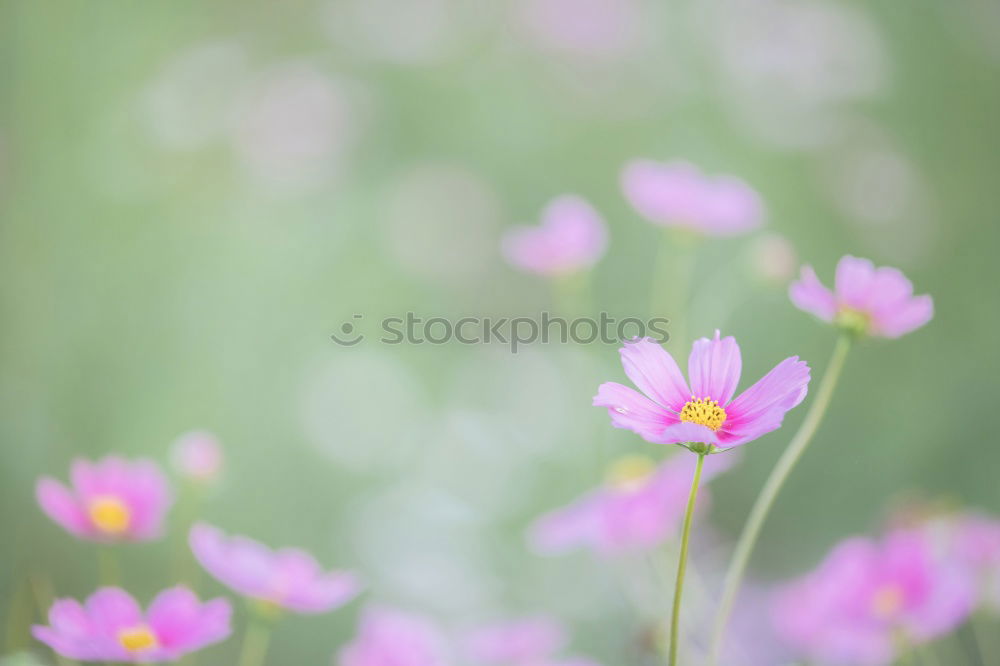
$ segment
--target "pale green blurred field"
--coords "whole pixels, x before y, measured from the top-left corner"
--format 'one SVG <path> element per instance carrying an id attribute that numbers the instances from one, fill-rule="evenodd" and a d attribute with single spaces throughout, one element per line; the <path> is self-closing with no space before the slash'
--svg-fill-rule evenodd
<path id="1" fill-rule="evenodd" d="M 534 220 L 547 199 L 566 191 L 584 195 L 608 218 L 611 252 L 593 273 L 595 306 L 620 316 L 645 316 L 658 231 L 629 211 L 617 188 L 618 171 L 630 157 L 687 158 L 710 170 L 740 174 L 761 191 L 770 209 L 769 224 L 829 281 L 837 258 L 848 252 L 902 268 L 937 304 L 932 325 L 898 341 L 869 343 L 854 352 L 825 424 L 765 529 L 753 566 L 763 579 L 792 575 L 810 567 L 838 538 L 875 527 L 891 500 L 918 490 L 1000 512 L 994 415 L 1000 359 L 997 353 L 1000 141 L 1000 14 L 985 1 L 817 4 L 860 21 L 861 46 L 821 32 L 784 56 L 792 70 L 807 66 L 812 48 L 852 53 L 816 74 L 796 73 L 794 86 L 775 73 L 750 86 L 721 63 L 723 52 L 741 62 L 742 47 L 717 26 L 725 4 L 645 3 L 647 42 L 637 53 L 613 62 L 552 57 L 522 38 L 505 3 L 447 13 L 453 23 L 416 62 L 386 59 L 329 27 L 343 9 L 316 2 L 44 2 L 0 1 L 0 452 L 0 600 L 13 601 L 30 570 L 66 595 L 84 596 L 97 584 L 94 548 L 74 541 L 41 515 L 32 493 L 39 474 L 65 478 L 72 457 L 117 453 L 163 459 L 174 436 L 197 426 L 220 434 L 229 457 L 225 483 L 203 506 L 206 519 L 271 543 L 304 545 L 328 564 L 359 567 L 373 584 L 372 596 L 454 618 L 543 609 L 569 616 L 591 652 L 614 664 L 627 614 L 590 557 L 540 562 L 527 553 L 520 536 L 531 518 L 599 482 L 603 466 L 621 452 L 650 451 L 634 434 L 613 430 L 589 401 L 600 381 L 623 379 L 614 346 L 535 347 L 513 357 L 499 347 L 334 345 L 327 336 L 356 312 L 371 320 L 412 310 L 430 315 L 530 315 L 550 306 L 547 285 L 504 266 L 497 244 L 503 227 Z M 303 67 L 335 82 L 347 110 L 335 129 L 330 169 L 302 183 L 274 183 L 248 165 L 236 138 L 225 130 L 185 135 L 214 94 L 221 99 L 286 67 Z M 688 331 L 705 336 L 718 326 L 741 341 L 746 382 L 792 353 L 824 368 L 835 334 L 791 307 L 782 286 L 753 277 L 750 238 L 708 242 L 700 255 Z M 803 414 L 792 412 L 783 429 L 747 447 L 744 464 L 716 482 L 712 519 L 724 537 L 734 536 L 769 469 Z M 288 621 L 275 640 L 281 663 L 324 663 L 353 630 L 357 604 L 331 616 Z M 171 546 L 155 543 L 125 549 L 125 580 L 143 599 L 171 582 Z M 168 67 L 181 53 L 223 43 L 219 78 L 172 102 Z M 21 648 L 28 639 L 13 632 L 3 650 Z M 211 653 L 223 660 L 235 650 L 233 641 Z"/>

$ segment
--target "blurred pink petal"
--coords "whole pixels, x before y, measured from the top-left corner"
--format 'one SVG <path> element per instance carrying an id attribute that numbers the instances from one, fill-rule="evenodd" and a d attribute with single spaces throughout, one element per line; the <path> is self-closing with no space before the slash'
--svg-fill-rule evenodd
<path id="1" fill-rule="evenodd" d="M 359 594 L 361 586 L 354 573 L 340 571 L 323 571 L 311 555 L 298 549 L 285 549 L 274 551 L 255 541 L 241 536 L 227 536 L 219 529 L 200 522 L 192 527 L 189 540 L 196 559 L 214 577 L 241 595 L 297 612 L 309 614 L 325 613 L 345 604 Z"/>
<path id="2" fill-rule="evenodd" d="M 356 637 L 339 652 L 336 662 L 339 666 L 446 666 L 452 662 L 448 657 L 446 642 L 442 633 L 429 619 L 389 608 L 372 608 L 364 611 Z"/>
<path id="3" fill-rule="evenodd" d="M 545 275 L 559 275 L 583 270 L 590 267 L 602 257 L 608 243 L 605 223 L 596 210 L 580 197 L 567 195 L 554 200 L 543 210 L 541 227 L 522 227 L 511 230 L 505 236 L 503 242 L 504 254 L 510 264 L 524 271 Z"/>
<path id="4" fill-rule="evenodd" d="M 689 229 L 703 234 L 724 236 L 745 233 L 762 225 L 764 216 L 764 206 L 759 194 L 743 181 L 730 176 L 722 176 L 711 179 L 694 166 L 684 162 L 661 163 L 650 160 L 636 160 L 626 165 L 622 175 L 622 186 L 626 199 L 639 214 L 656 224 Z"/>
<path id="5" fill-rule="evenodd" d="M 183 435 L 174 442 L 171 448 L 171 460 L 175 469 L 184 477 L 199 482 L 211 482 L 219 476 L 223 463 L 223 455 L 221 446 L 217 437 L 206 431 L 193 431 Z"/>

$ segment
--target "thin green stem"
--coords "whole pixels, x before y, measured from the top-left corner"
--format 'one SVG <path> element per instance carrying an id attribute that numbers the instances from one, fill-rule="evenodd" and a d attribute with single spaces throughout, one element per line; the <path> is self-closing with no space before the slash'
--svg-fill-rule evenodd
<path id="1" fill-rule="evenodd" d="M 718 664 L 726 628 L 750 558 L 767 517 L 780 491 L 814 436 L 828 408 L 851 345 L 851 338 L 845 334 L 839 338 L 811 406 L 802 424 L 772 471 L 753 506 L 736 546 L 725 578 L 722 598 L 714 625 L 710 655 L 710 664 Z"/>
<path id="2" fill-rule="evenodd" d="M 239 666 L 261 666 L 264 662 L 270 640 L 271 626 L 259 618 L 253 618 L 248 624 L 244 637 Z"/>
<path id="3" fill-rule="evenodd" d="M 121 570 L 115 553 L 112 546 L 108 545 L 103 545 L 98 548 L 98 557 L 99 579 L 102 585 L 110 586 L 119 585 L 121 581 Z"/>
<path id="4" fill-rule="evenodd" d="M 679 643 L 679 625 L 681 604 L 686 568 L 691 528 L 696 500 L 706 453 L 697 453 L 698 457 L 689 496 L 684 520 L 679 557 L 672 610 L 669 649 L 669 666 L 676 666 Z"/>

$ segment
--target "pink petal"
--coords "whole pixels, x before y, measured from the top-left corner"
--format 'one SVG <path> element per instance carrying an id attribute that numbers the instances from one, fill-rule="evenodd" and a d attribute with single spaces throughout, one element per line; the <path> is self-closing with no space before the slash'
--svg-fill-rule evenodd
<path id="1" fill-rule="evenodd" d="M 703 213 L 707 230 L 719 235 L 731 235 L 749 231 L 760 226 L 764 216 L 764 206 L 759 194 L 742 180 L 728 176 L 724 176 L 717 179 L 709 185 Z"/>
<path id="2" fill-rule="evenodd" d="M 813 314 L 824 321 L 831 322 L 836 314 L 837 306 L 833 292 L 822 285 L 811 266 L 806 265 L 802 267 L 799 281 L 793 283 L 789 288 L 789 295 L 794 305 L 802 310 Z"/>
<path id="3" fill-rule="evenodd" d="M 692 394 L 699 399 L 710 398 L 722 405 L 727 404 L 731 398 L 739 381 L 741 372 L 741 357 L 739 348 L 734 338 L 730 336 L 720 339 L 720 332 L 716 330 L 714 339 L 701 338 L 694 343 L 689 359 L 688 368 Z"/>
<path id="4" fill-rule="evenodd" d="M 691 165 L 683 162 L 661 163 L 650 160 L 637 160 L 627 164 L 622 174 L 622 186 L 626 199 L 639 214 L 655 223 L 669 225 L 688 225 L 697 221 L 703 196 L 703 188 L 698 170 Z"/>
<path id="5" fill-rule="evenodd" d="M 874 279 L 875 269 L 871 261 L 846 255 L 838 263 L 835 280 L 837 300 L 842 304 L 858 310 L 864 310 L 867 303 L 870 288 Z"/>
<path id="6" fill-rule="evenodd" d="M 43 511 L 54 521 L 75 536 L 84 537 L 92 536 L 93 532 L 91 522 L 77 499 L 70 490 L 56 480 L 47 477 L 39 480 L 36 487 L 36 497 Z"/>
<path id="7" fill-rule="evenodd" d="M 708 428 L 699 424 L 688 422 L 679 422 L 664 429 L 660 436 L 660 441 L 657 443 L 702 443 L 716 446 L 719 442 L 715 432 Z"/>
<path id="8" fill-rule="evenodd" d="M 196 595 L 190 590 L 184 587 L 174 587 L 161 592 L 149 606 L 148 615 L 149 624 L 163 647 L 168 650 L 183 647 L 190 641 L 191 636 L 197 633 L 201 612 L 201 605 Z"/>
<path id="9" fill-rule="evenodd" d="M 661 345 L 648 338 L 626 343 L 619 351 L 625 373 L 637 388 L 663 407 L 678 413 L 689 399 L 690 391 L 675 360 Z"/>
<path id="10" fill-rule="evenodd" d="M 720 439 L 725 446 L 733 446 L 747 442 L 780 427 L 785 413 L 802 402 L 807 392 L 810 375 L 809 366 L 797 357 L 790 357 L 780 363 L 761 379 L 741 394 L 726 407 L 727 419 L 720 434 Z"/>
<path id="11" fill-rule="evenodd" d="M 614 427 L 629 429 L 641 436 L 649 442 L 660 443 L 660 435 L 665 427 L 677 421 L 677 417 L 651 400 L 632 389 L 613 382 L 608 382 L 601 385 L 592 405 L 607 408 Z"/>
<path id="12" fill-rule="evenodd" d="M 113 587 L 100 588 L 86 600 L 86 611 L 92 622 L 95 632 L 103 636 L 112 637 L 116 636 L 120 630 L 134 627 L 143 623 L 143 613 L 137 602 L 124 589 Z"/>
<path id="13" fill-rule="evenodd" d="M 888 338 L 897 338 L 926 324 L 933 318 L 934 311 L 933 300 L 929 295 L 923 295 L 908 300 L 893 309 L 883 308 L 873 319 L 873 333 Z"/>

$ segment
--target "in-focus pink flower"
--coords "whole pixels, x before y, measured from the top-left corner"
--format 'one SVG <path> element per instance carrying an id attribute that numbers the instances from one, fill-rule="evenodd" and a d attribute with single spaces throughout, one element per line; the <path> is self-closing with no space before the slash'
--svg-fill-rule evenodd
<path id="1" fill-rule="evenodd" d="M 879 666 L 893 662 L 899 641 L 907 645 L 919 644 L 948 633 L 964 621 L 975 603 L 972 581 L 959 565 L 940 556 L 926 532 L 918 530 L 897 530 L 878 542 L 863 538 L 851 538 L 839 544 L 817 569 L 785 587 L 777 594 L 773 608 L 773 620 L 780 637 L 810 659 L 825 663 L 858 666 Z"/>
<path id="2" fill-rule="evenodd" d="M 692 230 L 703 234 L 723 236 L 745 233 L 762 225 L 765 213 L 764 205 L 758 193 L 744 181 L 732 176 L 708 177 L 693 165 L 685 162 L 662 163 L 650 160 L 636 160 L 626 165 L 621 178 L 624 195 L 633 208 L 641 215 L 656 224 Z"/>
<path id="3" fill-rule="evenodd" d="M 897 269 L 888 267 L 875 268 L 871 261 L 845 255 L 838 263 L 834 291 L 829 290 L 820 282 L 811 266 L 803 266 L 799 280 L 790 286 L 790 298 L 797 307 L 852 333 L 888 338 L 897 338 L 926 324 L 933 317 L 933 301 L 929 295 L 914 296 L 911 282 Z"/>
<path id="4" fill-rule="evenodd" d="M 240 536 L 227 536 L 219 529 L 203 523 L 192 526 L 189 541 L 196 559 L 212 576 L 241 595 L 294 612 L 312 614 L 328 612 L 350 601 L 360 592 L 361 586 L 355 574 L 343 571 L 323 571 L 313 556 L 302 550 L 291 548 L 273 550 L 256 541 Z"/>
<path id="5" fill-rule="evenodd" d="M 603 256 L 607 245 L 607 231 L 604 221 L 595 209 L 582 198 L 570 194 L 552 200 L 542 213 L 542 224 L 538 227 L 519 227 L 508 232 L 503 239 L 503 252 L 510 264 L 524 271 L 545 275 L 562 275 L 589 268 Z"/>
<path id="6" fill-rule="evenodd" d="M 60 655 L 74 660 L 143 663 L 176 661 L 185 655 L 226 639 L 231 633 L 230 625 L 231 605 L 222 598 L 202 603 L 188 588 L 176 587 L 160 592 L 145 613 L 129 594 L 120 588 L 109 587 L 100 589 L 90 596 L 84 606 L 72 599 L 61 599 L 54 602 L 49 611 L 49 626 L 33 626 L 33 635 Z"/>
<path id="7" fill-rule="evenodd" d="M 785 359 L 755 384 L 733 399 L 741 373 L 741 353 L 733 336 L 721 338 L 717 330 L 714 339 L 702 338 L 694 342 L 688 363 L 690 388 L 673 357 L 650 338 L 627 342 L 620 352 L 626 375 L 643 393 L 614 382 L 602 383 L 593 401 L 593 405 L 607 408 L 614 426 L 631 430 L 653 443 L 699 443 L 725 449 L 746 443 L 780 427 L 786 412 L 801 403 L 807 392 L 810 373 L 808 365 L 796 356 Z"/>
<path id="8" fill-rule="evenodd" d="M 174 467 L 183 477 L 201 483 L 209 483 L 217 479 L 221 471 L 223 463 L 223 454 L 221 446 L 217 437 L 211 433 L 203 431 L 193 431 L 180 436 L 171 447 L 171 460 Z"/>
<path id="9" fill-rule="evenodd" d="M 568 641 L 567 633 L 562 623 L 548 616 L 534 616 L 515 619 L 484 626 L 471 631 L 465 642 L 465 652 L 470 662 L 478 664 L 494 664 L 498 666 L 596 666 L 595 662 L 582 658 L 563 658 L 556 655 L 565 648 Z"/>
<path id="10" fill-rule="evenodd" d="M 529 531 L 529 540 L 534 550 L 543 554 L 559 554 L 579 548 L 589 548 L 603 554 L 654 547 L 677 533 L 684 515 L 696 460 L 693 456 L 675 455 L 658 466 L 642 456 L 628 456 L 612 466 L 606 485 L 585 495 L 569 505 L 542 516 Z M 699 512 L 707 507 L 708 494 L 704 484 L 731 466 L 737 460 L 732 456 L 716 456 L 706 459 L 698 502 Z"/>
<path id="11" fill-rule="evenodd" d="M 154 539 L 161 535 L 165 516 L 173 501 L 173 496 L 166 478 L 156 463 L 148 460 L 129 461 L 116 456 L 111 456 L 94 463 L 84 460 L 74 460 L 71 469 L 72 489 L 49 477 L 40 478 L 36 487 L 36 496 L 44 512 L 53 520 L 75 536 L 93 541 L 142 541 Z"/>
<path id="12" fill-rule="evenodd" d="M 429 620 L 423 617 L 388 608 L 381 607 L 367 609 L 361 619 L 358 633 L 352 642 L 342 648 L 337 657 L 337 665 L 342 666 L 445 666 L 451 663 L 445 638 L 440 630 Z"/>

